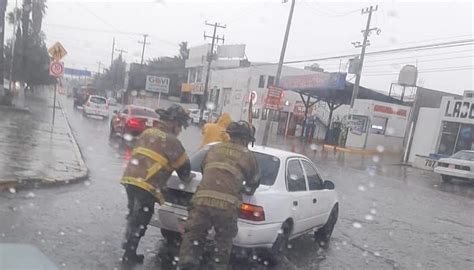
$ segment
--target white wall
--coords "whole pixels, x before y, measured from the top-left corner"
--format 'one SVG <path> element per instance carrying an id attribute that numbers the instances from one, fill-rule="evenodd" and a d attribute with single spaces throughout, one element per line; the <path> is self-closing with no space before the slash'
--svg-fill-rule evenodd
<path id="1" fill-rule="evenodd" d="M 441 117 L 441 110 L 438 108 L 420 108 L 419 114 L 416 127 L 414 132 L 410 154 L 409 158 L 409 162 L 414 162 L 416 155 L 421 155 L 426 156 L 430 154 L 435 152 L 436 144 L 440 133 Z"/>

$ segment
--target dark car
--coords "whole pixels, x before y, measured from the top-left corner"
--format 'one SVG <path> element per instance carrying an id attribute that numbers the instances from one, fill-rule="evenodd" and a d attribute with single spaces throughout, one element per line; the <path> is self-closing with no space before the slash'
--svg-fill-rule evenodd
<path id="1" fill-rule="evenodd" d="M 96 94 L 96 90 L 93 88 L 89 86 L 83 86 L 81 87 L 74 87 L 73 90 L 73 100 L 74 108 L 76 108 L 78 106 L 82 106 L 87 102 L 90 95 L 92 95 Z"/>
<path id="2" fill-rule="evenodd" d="M 118 135 L 128 140 L 130 140 L 134 137 L 139 135 L 147 128 L 154 126 L 159 120 L 159 116 L 154 110 L 150 108 L 132 105 L 127 105 L 119 111 L 114 111 L 114 115 L 112 117 L 110 125 L 110 129 L 111 135 Z"/>

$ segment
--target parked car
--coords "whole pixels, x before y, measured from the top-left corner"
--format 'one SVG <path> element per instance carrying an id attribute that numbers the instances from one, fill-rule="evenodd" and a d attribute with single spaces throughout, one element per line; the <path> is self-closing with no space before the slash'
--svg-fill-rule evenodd
<path id="1" fill-rule="evenodd" d="M 203 113 L 203 121 L 200 123 L 200 110 L 196 109 L 192 109 L 194 110 L 190 110 L 190 112 L 191 122 L 195 124 L 202 124 L 200 125 L 207 123 L 216 121 L 218 119 L 219 115 L 217 112 L 211 112 L 207 110 L 206 109 Z"/>
<path id="2" fill-rule="evenodd" d="M 440 174 L 444 182 L 450 182 L 453 178 L 465 180 L 474 180 L 474 151 L 470 150 L 463 150 L 458 152 L 447 158 L 440 158 L 433 172 Z"/>
<path id="3" fill-rule="evenodd" d="M 338 217 L 338 201 L 334 184 L 330 181 L 324 180 L 312 161 L 305 156 L 268 147 L 254 146 L 249 149 L 255 154 L 260 170 L 261 184 L 253 196 L 243 196 L 243 203 L 240 208 L 238 223 L 238 234 L 233 241 L 235 251 L 249 255 L 257 253 L 266 257 L 272 263 L 277 261 L 289 240 L 312 232 L 318 242 L 328 243 Z M 168 189 L 163 191 L 166 201 L 162 206 L 156 206 L 157 219 L 151 222 L 152 226 L 160 227 L 163 236 L 169 241 L 180 236 L 177 232 L 182 232 L 184 227 L 184 221 L 187 217 L 191 199 L 202 178 L 201 171 L 201 163 L 210 146 L 209 145 L 194 154 L 190 158 L 192 169 L 196 176 L 190 183 L 184 185 L 174 173 L 167 184 Z"/>
<path id="4" fill-rule="evenodd" d="M 83 109 L 83 114 L 86 116 L 92 115 L 101 117 L 104 119 L 108 119 L 109 115 L 109 107 L 107 99 L 104 97 L 96 95 L 90 95 L 85 103 L 84 102 Z"/>
<path id="5" fill-rule="evenodd" d="M 110 124 L 110 131 L 111 135 L 119 135 L 123 137 L 126 134 L 133 136 L 137 136 L 141 134 L 146 128 L 152 127 L 155 123 L 159 121 L 159 116 L 154 110 L 150 108 L 133 105 L 127 105 L 119 111 L 114 111 Z"/>
<path id="6" fill-rule="evenodd" d="M 73 90 L 73 100 L 74 108 L 78 107 L 79 106 L 83 106 L 87 101 L 89 97 L 89 96 L 97 94 L 96 93 L 96 89 L 89 85 L 85 86 L 79 87 L 74 87 Z"/>

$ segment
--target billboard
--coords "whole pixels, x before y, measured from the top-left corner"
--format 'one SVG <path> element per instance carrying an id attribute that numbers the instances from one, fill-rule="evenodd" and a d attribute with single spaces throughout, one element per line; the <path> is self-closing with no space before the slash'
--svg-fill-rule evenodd
<path id="1" fill-rule="evenodd" d="M 281 78 L 280 86 L 286 90 L 302 90 L 319 89 L 340 90 L 344 90 L 346 81 L 346 73 L 336 73 L 320 72 L 316 72 L 313 74 L 290 76 L 286 76 Z"/>
<path id="2" fill-rule="evenodd" d="M 167 94 L 169 93 L 169 89 L 170 79 L 166 77 L 161 77 L 148 75 L 147 77 L 146 75 L 146 81 L 145 90 L 147 91 L 159 93 L 163 93 Z"/>

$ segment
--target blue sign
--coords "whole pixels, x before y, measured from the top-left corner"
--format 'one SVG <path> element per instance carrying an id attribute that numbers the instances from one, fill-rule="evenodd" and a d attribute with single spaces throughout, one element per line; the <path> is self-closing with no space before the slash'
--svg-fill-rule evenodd
<path id="1" fill-rule="evenodd" d="M 91 77 L 92 75 L 90 71 L 77 69 L 69 68 L 65 68 L 64 73 L 66 75 L 82 77 Z"/>

